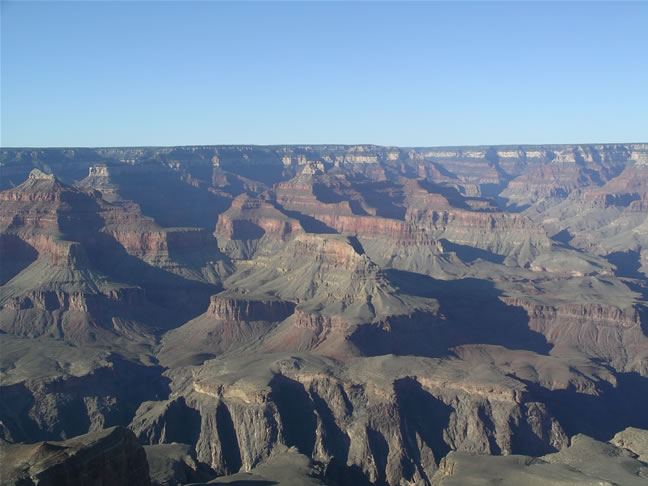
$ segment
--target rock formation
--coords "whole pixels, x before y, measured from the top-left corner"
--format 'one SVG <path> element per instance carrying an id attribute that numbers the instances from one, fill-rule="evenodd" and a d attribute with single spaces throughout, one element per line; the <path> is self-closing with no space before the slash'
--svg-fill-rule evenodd
<path id="1" fill-rule="evenodd" d="M 75 486 L 85 484 L 107 485 L 150 486 L 149 469 L 144 450 L 137 442 L 133 433 L 124 427 L 114 427 L 109 429 L 76 437 L 67 441 L 55 442 L 42 442 L 34 444 L 0 444 L 0 455 L 3 463 L 1 485 L 9 485 Z"/>
<path id="2" fill-rule="evenodd" d="M 116 461 L 115 473 L 147 484 L 142 452 L 125 426 L 147 450 L 153 484 L 264 482 L 295 484 L 381 485 L 520 484 L 632 484 L 645 480 L 645 404 L 648 397 L 648 144 L 403 148 L 366 145 L 167 147 L 76 149 L 0 149 L 0 437 L 11 467 L 7 481 L 75 481 L 79 474 L 99 474 L 97 482 L 128 484 L 114 476 L 102 476 L 97 461 Z"/>
<path id="3" fill-rule="evenodd" d="M 628 486 L 645 484 L 648 479 L 648 470 L 643 462 L 639 461 L 631 451 L 604 442 L 600 442 L 583 435 L 573 436 L 571 445 L 559 453 L 538 457 L 533 457 L 516 455 L 505 457 L 498 457 L 452 452 L 445 458 L 439 470 L 432 479 L 433 486 L 451 486 L 455 485 L 468 486 L 492 483 L 511 486 L 520 484 L 541 486 L 569 484 L 574 485 L 602 485 L 623 484 Z"/>

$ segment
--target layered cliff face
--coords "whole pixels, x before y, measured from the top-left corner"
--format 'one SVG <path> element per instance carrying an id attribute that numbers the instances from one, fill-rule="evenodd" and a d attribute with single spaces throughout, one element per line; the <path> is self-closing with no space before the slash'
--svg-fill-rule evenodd
<path id="1" fill-rule="evenodd" d="M 541 166 L 528 174 L 522 175 L 509 183 L 502 195 L 520 206 L 531 203 L 544 198 L 563 198 L 568 196 L 570 192 L 580 187 L 595 185 L 598 180 L 598 173 L 576 163 L 570 156 L 562 160 L 558 159 L 549 164 Z"/>
<path id="2" fill-rule="evenodd" d="M 612 261 L 616 258 L 616 253 L 636 252 L 646 244 L 642 227 L 646 219 L 645 201 L 648 184 L 648 167 L 645 162 L 645 146 L 637 144 L 628 156 L 629 160 L 610 173 L 610 177 L 603 179 L 597 183 L 579 187 L 571 191 L 566 199 L 550 201 L 540 201 L 527 210 L 529 216 L 544 227 L 551 235 L 555 234 L 562 240 L 577 248 L 581 248 L 593 253 L 606 256 L 613 254 Z"/>
<path id="3" fill-rule="evenodd" d="M 560 426 L 540 403 L 535 402 L 522 383 L 507 377 L 494 369 L 480 371 L 477 376 L 459 362 L 442 364 L 439 360 L 384 357 L 352 362 L 344 369 L 335 361 L 304 354 L 288 358 L 271 356 L 259 359 L 234 359 L 208 362 L 188 379 L 178 376 L 178 382 L 183 384 L 184 407 L 198 412 L 201 425 L 197 445 L 198 458 L 222 473 L 249 470 L 290 446 L 325 465 L 331 479 L 350 480 L 349 472 L 355 470 L 370 483 L 400 484 L 404 481 L 427 483 L 444 455 L 451 449 L 484 453 L 507 453 L 525 450 L 550 451 L 564 446 L 567 440 Z M 151 409 L 140 410 L 143 419 L 135 419 L 135 431 L 142 437 L 150 436 L 150 431 L 166 426 L 161 407 L 155 420 Z M 528 442 L 516 441 L 516 433 L 526 434 Z"/>
<path id="4" fill-rule="evenodd" d="M 12 189 L 0 192 L 0 199 L 3 203 L 0 218 L 0 227 L 4 233 L 18 235 L 26 242 L 42 252 L 51 248 L 56 253 L 56 243 L 83 226 L 89 229 L 96 227 L 95 214 L 98 208 L 96 201 L 96 194 L 76 190 L 62 183 L 53 175 L 46 174 L 35 168 L 23 183 Z"/>
<path id="5" fill-rule="evenodd" d="M 9 333 L 27 336 L 49 335 L 75 342 L 112 342 L 122 337 L 138 341 L 150 341 L 150 333 L 170 325 L 169 315 L 165 315 L 154 293 L 160 284 L 186 292 L 194 288 L 209 295 L 209 284 L 220 282 L 220 275 L 230 272 L 226 258 L 218 252 L 215 239 L 203 229 L 169 229 L 159 227 L 153 220 L 142 215 L 137 205 L 131 203 L 111 204 L 102 199 L 96 191 L 78 190 L 61 182 L 55 177 L 35 169 L 22 185 L 0 193 L 2 229 L 0 236 L 3 257 L 11 262 L 3 272 L 3 285 L 0 291 L 0 327 Z"/>
<path id="6" fill-rule="evenodd" d="M 230 294 L 225 293 L 212 296 L 206 312 L 164 336 L 161 349 L 158 355 L 164 364 L 202 362 L 225 352 L 248 346 L 264 337 L 280 322 L 292 314 L 296 304 L 267 296 L 258 297 Z"/>
<path id="7" fill-rule="evenodd" d="M 577 349 L 585 355 L 601 359 L 611 364 L 614 368 L 628 372 L 633 371 L 645 375 L 647 371 L 648 339 L 643 329 L 645 317 L 643 309 L 639 306 L 621 307 L 615 305 L 596 302 L 559 302 L 552 305 L 538 303 L 519 298 L 505 300 L 510 304 L 521 307 L 529 314 L 529 328 L 543 334 L 548 342 L 556 346 L 556 351 L 563 349 Z"/>
<path id="8" fill-rule="evenodd" d="M 551 242 L 543 230 L 521 215 L 512 215 L 498 211 L 496 206 L 487 200 L 476 198 L 465 198 L 455 191 L 421 181 L 405 181 L 398 192 L 384 192 L 385 198 L 372 197 L 366 198 L 359 190 L 333 182 L 323 176 L 303 173 L 294 179 L 276 186 L 274 190 L 278 204 L 287 210 L 298 212 L 322 224 L 326 230 L 377 241 L 372 247 L 382 247 L 378 259 L 407 259 L 398 248 L 402 246 L 428 246 L 434 252 L 434 248 L 441 250 L 440 240 L 447 240 L 453 245 L 467 246 L 498 255 L 508 256 L 510 260 L 523 265 L 551 247 Z M 394 248 L 390 254 L 385 254 L 385 246 Z"/>
<path id="9" fill-rule="evenodd" d="M 213 234 L 218 240 L 221 250 L 231 258 L 246 259 L 251 258 L 258 249 L 274 250 L 295 235 L 303 233 L 303 229 L 299 221 L 286 215 L 277 209 L 269 202 L 243 194 L 234 199 L 230 208 L 220 215 Z"/>
<path id="10" fill-rule="evenodd" d="M 493 479 L 522 482 L 551 475 L 576 483 L 586 476 L 623 485 L 624 475 L 605 476 L 574 461 L 585 449 L 620 459 L 609 467 L 642 468 L 606 441 L 637 442 L 621 432 L 648 429 L 644 405 L 648 396 L 647 267 L 647 144 L 541 146 L 416 148 L 335 145 L 258 147 L 246 146 L 82 149 L 0 150 L 0 413 L 0 437 L 11 443 L 61 440 L 115 426 L 128 426 L 148 449 L 158 484 L 178 484 L 189 481 L 282 481 L 293 472 L 307 484 L 369 485 L 454 484 L 470 477 L 470 464 L 505 472 Z"/>
<path id="11" fill-rule="evenodd" d="M 3 204 L 1 212 L 4 221 L 2 237 L 7 246 L 4 256 L 9 260 L 13 258 L 12 251 L 18 250 L 18 257 L 30 255 L 10 274 L 0 290 L 0 312 L 3 316 L 0 325 L 6 332 L 34 337 L 45 334 L 80 341 L 94 340 L 93 334 L 107 336 L 121 333 L 118 315 L 124 315 L 137 304 L 146 303 L 146 298 L 138 288 L 116 282 L 91 264 L 86 246 L 74 239 L 97 230 L 99 208 L 96 195 L 75 190 L 61 183 L 52 175 L 47 175 L 35 169 L 23 184 L 0 194 Z M 113 306 L 116 312 L 112 318 L 102 319 L 98 316 Z"/>
<path id="12" fill-rule="evenodd" d="M 539 164 L 531 170 L 521 174 L 510 182 L 501 195 L 517 205 L 521 206 L 534 203 L 545 198 L 565 198 L 575 189 L 600 186 L 620 173 L 626 164 L 632 159 L 635 149 L 640 149 L 640 145 L 634 146 L 598 146 L 562 146 L 540 154 L 540 159 L 546 163 Z"/>
<path id="13" fill-rule="evenodd" d="M 300 308 L 347 318 L 355 322 L 362 322 L 401 311 L 409 313 L 419 308 L 434 309 L 434 303 L 422 303 L 418 306 L 405 295 L 401 296 L 382 271 L 365 253 L 356 240 L 338 235 L 318 235 L 305 233 L 297 236 L 274 255 L 261 255 L 251 260 L 240 262 L 238 271 L 226 280 L 226 285 L 246 293 L 254 292 L 270 294 L 298 303 Z"/>

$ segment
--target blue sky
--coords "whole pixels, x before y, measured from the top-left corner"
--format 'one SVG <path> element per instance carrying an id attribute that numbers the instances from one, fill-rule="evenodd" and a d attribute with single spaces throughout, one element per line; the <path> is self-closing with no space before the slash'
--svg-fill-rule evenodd
<path id="1" fill-rule="evenodd" d="M 270 2 L 2 2 L 1 146 L 115 146 L 138 145 L 357 143 L 410 146 L 648 141 L 648 2 L 418 2 L 414 3 Z"/>

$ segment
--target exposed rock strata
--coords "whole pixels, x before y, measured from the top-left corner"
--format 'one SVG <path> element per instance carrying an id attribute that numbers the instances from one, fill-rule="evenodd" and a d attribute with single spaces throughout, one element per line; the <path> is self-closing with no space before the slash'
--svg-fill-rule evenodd
<path id="1" fill-rule="evenodd" d="M 524 308 L 529 316 L 529 328 L 546 336 L 548 342 L 560 347 L 577 348 L 587 355 L 603 359 L 617 369 L 627 371 L 637 371 L 643 374 L 648 368 L 648 354 L 646 350 L 648 339 L 643 330 L 643 321 L 645 317 L 637 307 L 623 308 L 612 305 L 603 305 L 599 303 L 561 303 L 557 305 L 546 305 L 534 303 L 521 299 L 506 299 L 507 303 Z"/>
<path id="2" fill-rule="evenodd" d="M 644 405 L 648 391 L 646 191 L 648 148 L 645 144 L 416 148 L 335 145 L 258 147 L 247 146 L 78 149 L 0 149 L 0 326 L 3 351 L 0 355 L 0 436 L 9 441 L 57 440 L 113 425 L 129 425 L 141 443 L 153 446 L 158 482 L 198 480 L 197 471 L 231 475 L 217 481 L 284 481 L 289 470 L 315 484 L 449 484 L 465 481 L 470 464 L 516 474 L 492 480 L 527 482 L 549 475 L 572 481 L 629 483 L 592 469 L 578 458 L 591 451 L 609 459 L 608 470 L 642 471 L 631 454 L 604 444 L 614 436 L 638 454 L 637 437 L 626 431 L 648 429 Z M 523 457 L 475 457 L 474 453 Z"/>
<path id="3" fill-rule="evenodd" d="M 211 361 L 195 372 L 181 393 L 188 406 L 200 415 L 200 436 L 196 442 L 197 457 L 222 474 L 249 470 L 290 446 L 326 465 L 327 469 L 346 478 L 356 468 L 370 481 L 398 484 L 403 480 L 425 482 L 434 472 L 440 459 L 451 449 L 485 453 L 508 453 L 525 450 L 551 451 L 566 445 L 566 438 L 560 426 L 540 403 L 534 401 L 523 384 L 498 373 L 494 368 L 480 372 L 478 378 L 459 362 L 448 365 L 436 360 L 401 358 L 373 358 L 374 364 L 363 361 L 354 362 L 345 372 L 336 362 L 307 355 L 241 360 L 231 361 Z M 141 437 L 147 427 L 136 418 Z M 515 438 L 520 434 L 526 435 L 525 442 Z"/>

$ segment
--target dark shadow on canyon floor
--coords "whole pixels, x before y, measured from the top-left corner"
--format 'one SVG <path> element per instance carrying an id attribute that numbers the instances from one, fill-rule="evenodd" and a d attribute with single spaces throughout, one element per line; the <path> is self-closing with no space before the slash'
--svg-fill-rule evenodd
<path id="1" fill-rule="evenodd" d="M 639 270 L 641 266 L 640 256 L 638 251 L 628 251 L 624 252 L 619 251 L 608 254 L 606 258 L 608 261 L 617 267 L 615 274 L 620 277 L 623 277 L 637 279 L 644 279 L 646 278 Z"/>
<path id="2" fill-rule="evenodd" d="M 581 433 L 602 441 L 610 440 L 616 433 L 628 427 L 634 427 L 642 429 L 648 429 L 648 415 L 646 407 L 648 400 L 648 379 L 634 372 L 616 374 L 617 386 L 606 383 L 599 384 L 599 395 L 579 393 L 572 388 L 560 390 L 549 390 L 535 383 L 525 382 L 530 392 L 541 401 L 547 405 L 551 414 L 555 416 L 563 427 L 569 437 Z"/>
<path id="3" fill-rule="evenodd" d="M 441 239 L 440 241 L 445 251 L 454 252 L 460 260 L 467 263 L 471 263 L 479 259 L 496 264 L 502 264 L 506 257 L 489 251 L 474 247 L 451 242 L 445 239 Z"/>
<path id="4" fill-rule="evenodd" d="M 131 422 L 140 404 L 146 401 L 157 401 L 166 399 L 170 392 L 170 379 L 161 375 L 163 368 L 156 366 L 145 366 L 114 355 L 108 358 L 112 365 L 99 368 L 91 374 L 78 377 L 74 376 L 50 381 L 44 385 L 42 390 L 32 391 L 22 383 L 0 387 L 0 420 L 13 441 L 32 443 L 43 440 L 60 440 L 88 433 L 94 420 L 100 418 L 103 428 L 119 425 L 126 426 Z M 45 416 L 47 421 L 43 423 L 43 414 L 42 405 L 37 402 L 40 392 L 52 398 Z"/>
<path id="5" fill-rule="evenodd" d="M 159 164 L 153 163 L 125 169 L 114 177 L 114 182 L 119 186 L 118 192 L 125 199 L 134 201 L 139 205 L 143 214 L 152 218 L 162 227 L 201 227 L 211 231 L 215 227 L 219 214 L 226 210 L 231 203 L 228 199 L 214 194 L 203 188 L 196 187 L 180 179 L 179 174 Z"/>
<path id="6" fill-rule="evenodd" d="M 338 232 L 324 223 L 311 216 L 304 214 L 300 212 L 286 209 L 277 203 L 274 203 L 275 207 L 280 211 L 289 217 L 298 220 L 304 230 L 308 233 L 337 234 Z"/>
<path id="7" fill-rule="evenodd" d="M 437 349 L 441 341 L 446 348 L 467 344 L 487 344 L 500 345 L 510 349 L 530 350 L 540 354 L 547 354 L 552 346 L 548 343 L 543 335 L 534 331 L 529 328 L 529 317 L 526 311 L 520 307 L 509 305 L 501 300 L 502 293 L 489 281 L 472 278 L 452 280 L 438 280 L 422 274 L 391 269 L 386 271 L 388 278 L 406 294 L 437 299 L 440 305 L 439 312 L 443 317 L 431 326 L 430 336 L 434 338 Z"/>

